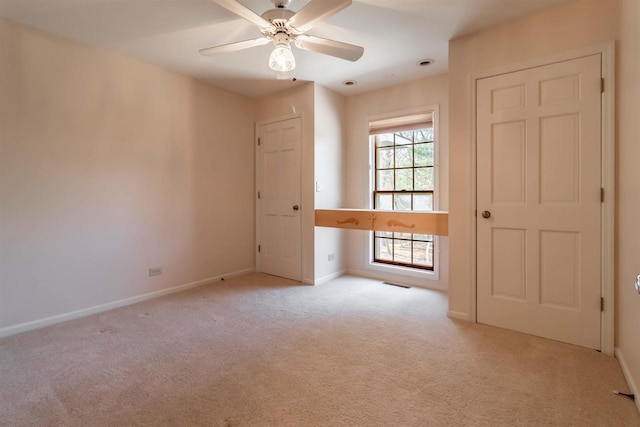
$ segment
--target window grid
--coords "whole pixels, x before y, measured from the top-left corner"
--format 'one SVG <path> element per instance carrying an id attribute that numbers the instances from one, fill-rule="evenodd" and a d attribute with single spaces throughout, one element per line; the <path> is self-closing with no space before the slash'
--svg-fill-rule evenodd
<path id="1" fill-rule="evenodd" d="M 411 131 L 403 131 L 373 136 L 374 144 L 374 160 L 375 188 L 373 196 L 374 209 L 404 210 L 409 211 L 418 210 L 433 211 L 434 185 L 434 148 L 433 127 Z M 374 232 L 373 258 L 375 262 L 434 271 L 434 249 L 433 236 L 393 232 Z M 391 172 L 391 189 L 389 189 L 389 174 L 382 180 L 380 172 Z M 416 196 L 421 197 L 426 196 L 421 206 L 416 206 Z M 400 182 L 398 171 L 405 171 L 404 182 Z M 417 161 L 417 147 L 422 150 L 421 159 Z M 422 181 L 417 175 L 416 171 L 425 171 Z M 398 163 L 399 151 L 404 154 L 405 159 Z M 423 248 L 424 254 L 417 254 L 416 246 Z M 383 196 L 388 196 L 386 205 L 381 202 Z M 386 158 L 381 161 L 381 155 L 383 151 L 387 153 Z M 410 183 L 405 179 L 410 175 Z M 385 249 L 386 256 L 382 256 Z M 388 202 L 390 196 L 390 207 Z"/>

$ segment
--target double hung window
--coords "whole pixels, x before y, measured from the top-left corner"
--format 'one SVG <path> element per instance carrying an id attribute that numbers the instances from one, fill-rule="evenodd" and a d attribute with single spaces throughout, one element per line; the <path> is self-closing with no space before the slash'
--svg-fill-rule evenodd
<path id="1" fill-rule="evenodd" d="M 434 207 L 435 183 L 435 142 L 432 114 L 416 116 L 370 123 L 370 137 L 374 152 L 374 186 L 373 199 L 374 209 L 409 211 L 432 211 Z M 373 237 L 373 262 L 430 270 L 434 270 L 434 235 L 381 231 L 375 231 Z"/>

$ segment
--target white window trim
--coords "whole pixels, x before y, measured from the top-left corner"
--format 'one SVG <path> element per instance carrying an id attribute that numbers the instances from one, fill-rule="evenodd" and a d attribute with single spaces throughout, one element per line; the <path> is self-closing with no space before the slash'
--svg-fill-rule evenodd
<path id="1" fill-rule="evenodd" d="M 366 253 L 366 264 L 368 269 L 386 273 L 394 274 L 427 280 L 438 281 L 440 277 L 439 271 L 440 251 L 440 244 L 438 236 L 434 236 L 434 266 L 433 270 L 424 270 L 417 268 L 406 267 L 375 262 L 373 258 L 373 232 L 368 232 L 368 247 Z M 435 211 L 439 210 L 440 200 L 439 184 L 440 180 L 439 145 L 439 104 L 398 111 L 395 111 L 367 117 L 367 123 L 374 121 L 407 115 L 412 115 L 432 112 L 433 116 L 434 142 L 434 186 L 433 209 Z M 375 151 L 372 146 L 369 134 L 367 140 L 369 155 L 369 209 L 373 209 L 373 199 L 372 195 L 375 188 L 374 173 L 373 169 L 375 164 L 374 159 Z"/>

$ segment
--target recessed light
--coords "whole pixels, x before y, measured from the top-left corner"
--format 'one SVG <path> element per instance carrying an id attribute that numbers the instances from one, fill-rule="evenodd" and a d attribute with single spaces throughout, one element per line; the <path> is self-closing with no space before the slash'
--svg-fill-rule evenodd
<path id="1" fill-rule="evenodd" d="M 423 59 L 417 62 L 417 65 L 422 66 L 428 66 L 432 64 L 435 60 L 427 58 L 428 59 Z"/>
<path id="2" fill-rule="evenodd" d="M 354 80 L 347 80 L 342 83 L 346 86 L 353 86 L 357 84 L 358 83 Z"/>

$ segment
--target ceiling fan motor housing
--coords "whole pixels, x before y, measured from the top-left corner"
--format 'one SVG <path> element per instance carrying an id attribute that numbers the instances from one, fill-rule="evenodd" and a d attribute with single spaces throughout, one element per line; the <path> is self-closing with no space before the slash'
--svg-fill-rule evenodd
<path id="1" fill-rule="evenodd" d="M 276 47 L 277 46 L 289 46 L 290 40 L 291 42 L 291 38 L 290 36 L 286 30 L 278 30 L 273 36 L 273 41 Z"/>
<path id="2" fill-rule="evenodd" d="M 272 0 L 272 2 L 276 8 L 287 8 L 289 5 L 290 4 L 290 0 Z"/>
<path id="3" fill-rule="evenodd" d="M 295 41 L 295 37 L 300 34 L 289 25 L 289 19 L 296 13 L 288 9 L 278 8 L 276 9 L 271 9 L 263 13 L 261 17 L 272 24 L 272 28 L 265 28 L 260 31 L 264 34 L 264 36 L 272 40 L 276 46 L 288 45 L 290 41 Z"/>
<path id="4" fill-rule="evenodd" d="M 288 20 L 296 14 L 288 9 L 272 9 L 268 10 L 261 15 L 261 17 L 272 24 L 276 29 L 280 29 L 280 28 L 289 30 L 289 27 L 287 26 Z"/>

